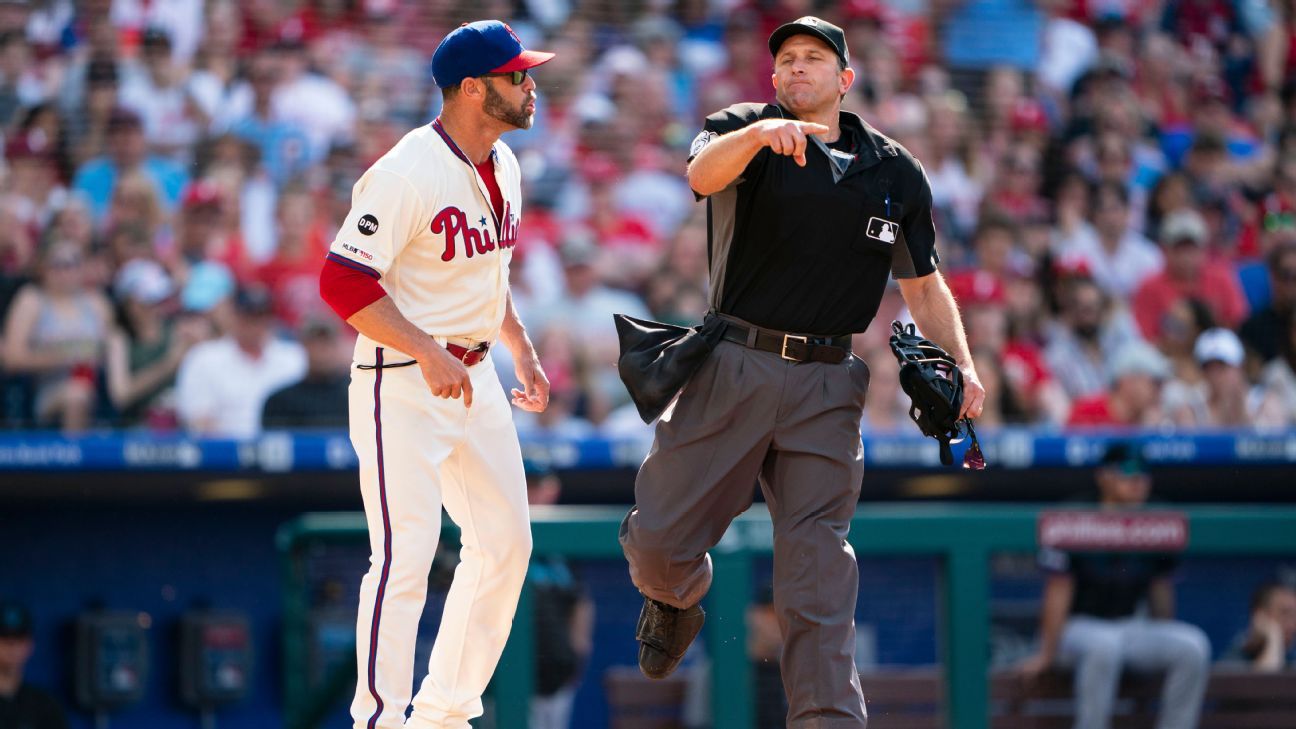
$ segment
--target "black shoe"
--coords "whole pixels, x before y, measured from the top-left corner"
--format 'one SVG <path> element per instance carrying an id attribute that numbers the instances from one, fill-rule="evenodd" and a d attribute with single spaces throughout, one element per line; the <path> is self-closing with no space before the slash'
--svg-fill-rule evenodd
<path id="1" fill-rule="evenodd" d="M 642 673 L 649 678 L 656 679 L 666 678 L 675 670 L 704 623 L 705 613 L 699 604 L 683 610 L 646 597 L 636 629 L 636 639 L 641 643 L 638 658 Z"/>

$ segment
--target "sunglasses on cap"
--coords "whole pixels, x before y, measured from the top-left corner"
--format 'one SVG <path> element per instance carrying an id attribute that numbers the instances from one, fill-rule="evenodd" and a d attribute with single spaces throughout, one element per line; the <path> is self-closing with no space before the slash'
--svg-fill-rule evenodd
<path id="1" fill-rule="evenodd" d="M 517 86 L 522 84 L 528 76 L 529 69 L 483 74 L 483 77 L 502 77 L 509 78 L 511 85 Z"/>

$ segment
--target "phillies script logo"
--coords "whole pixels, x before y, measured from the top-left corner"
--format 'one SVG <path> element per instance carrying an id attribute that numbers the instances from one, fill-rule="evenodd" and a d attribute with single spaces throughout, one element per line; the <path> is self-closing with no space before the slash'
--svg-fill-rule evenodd
<path id="1" fill-rule="evenodd" d="M 482 216 L 478 221 L 480 227 L 471 225 L 465 212 L 456 207 L 446 207 L 435 215 L 431 223 L 431 233 L 444 234 L 445 246 L 441 259 L 446 262 L 452 261 L 461 242 L 466 257 L 470 258 L 477 254 L 485 254 L 495 250 L 515 247 L 517 238 L 518 220 L 512 213 L 510 204 L 506 203 L 500 241 L 492 240 L 490 221 Z"/>

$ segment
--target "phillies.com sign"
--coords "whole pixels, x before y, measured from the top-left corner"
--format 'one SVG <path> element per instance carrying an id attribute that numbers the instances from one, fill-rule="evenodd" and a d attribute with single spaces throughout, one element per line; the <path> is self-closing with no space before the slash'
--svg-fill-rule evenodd
<path id="1" fill-rule="evenodd" d="M 1037 538 L 1041 546 L 1067 550 L 1177 551 L 1184 550 L 1188 541 L 1188 521 L 1182 513 L 1174 512 L 1123 513 L 1073 511 L 1043 512 L 1039 517 Z"/>

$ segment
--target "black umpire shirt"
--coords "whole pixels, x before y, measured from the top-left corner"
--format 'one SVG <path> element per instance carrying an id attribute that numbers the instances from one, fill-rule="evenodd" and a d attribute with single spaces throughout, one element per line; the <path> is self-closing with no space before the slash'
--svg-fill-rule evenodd
<path id="1" fill-rule="evenodd" d="M 841 138 L 830 145 L 811 135 L 803 168 L 791 157 L 762 148 L 734 182 L 708 199 L 711 308 L 763 327 L 798 333 L 837 335 L 865 331 L 876 313 L 890 273 L 897 278 L 919 277 L 935 272 L 938 261 L 932 217 L 930 185 L 919 162 L 905 149 L 865 123 L 855 113 L 840 113 Z M 691 145 L 690 161 L 712 140 L 762 119 L 796 117 L 775 104 L 744 103 L 731 106 L 707 117 L 704 128 Z"/>

